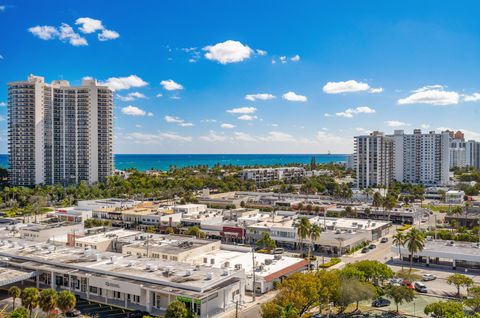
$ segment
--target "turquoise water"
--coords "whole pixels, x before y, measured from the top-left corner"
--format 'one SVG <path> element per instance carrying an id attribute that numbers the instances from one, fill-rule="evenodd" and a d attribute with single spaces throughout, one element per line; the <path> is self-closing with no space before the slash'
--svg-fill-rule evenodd
<path id="1" fill-rule="evenodd" d="M 115 168 L 120 169 L 135 168 L 142 171 L 152 169 L 168 170 L 170 166 L 175 165 L 177 168 L 202 165 L 214 166 L 215 164 L 241 166 L 288 164 L 295 163 L 305 164 L 310 163 L 312 156 L 316 156 L 316 163 L 346 162 L 348 155 L 340 154 L 246 154 L 157 154 L 116 154 L 114 158 L 115 160 Z M 0 154 L 0 167 L 8 167 L 8 155 L 4 154 Z"/>

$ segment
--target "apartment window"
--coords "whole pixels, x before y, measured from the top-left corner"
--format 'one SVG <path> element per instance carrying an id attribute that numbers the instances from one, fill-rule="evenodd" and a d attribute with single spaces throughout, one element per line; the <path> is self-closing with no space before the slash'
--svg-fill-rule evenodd
<path id="1" fill-rule="evenodd" d="M 98 294 L 98 288 L 93 286 L 90 286 L 89 288 L 89 292 L 94 294 Z"/>

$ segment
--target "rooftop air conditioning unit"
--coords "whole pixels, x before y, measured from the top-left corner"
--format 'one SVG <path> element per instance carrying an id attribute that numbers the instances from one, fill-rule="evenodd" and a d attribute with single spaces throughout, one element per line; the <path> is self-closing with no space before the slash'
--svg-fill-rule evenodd
<path id="1" fill-rule="evenodd" d="M 266 259 L 265 260 L 265 264 L 268 265 L 272 264 L 273 263 L 273 259 L 268 258 Z"/>
<path id="2" fill-rule="evenodd" d="M 229 268 L 230 267 L 230 263 L 231 262 L 227 261 L 225 262 L 223 267 L 225 268 Z"/>
<path id="3" fill-rule="evenodd" d="M 234 270 L 238 270 L 242 269 L 242 264 L 235 264 L 234 268 L 236 269 Z"/>
<path id="4" fill-rule="evenodd" d="M 185 275 L 186 276 L 191 276 L 192 274 L 192 270 L 191 269 L 187 269 Z"/>
<path id="5" fill-rule="evenodd" d="M 206 279 L 208 280 L 212 280 L 213 278 L 213 272 L 208 272 L 207 275 Z"/>
<path id="6" fill-rule="evenodd" d="M 229 273 L 228 269 L 224 269 L 223 274 L 222 272 L 222 276 L 228 276 L 229 274 Z"/>
<path id="7" fill-rule="evenodd" d="M 282 259 L 282 255 L 278 254 L 277 254 L 275 255 L 274 256 L 274 260 L 281 260 Z"/>

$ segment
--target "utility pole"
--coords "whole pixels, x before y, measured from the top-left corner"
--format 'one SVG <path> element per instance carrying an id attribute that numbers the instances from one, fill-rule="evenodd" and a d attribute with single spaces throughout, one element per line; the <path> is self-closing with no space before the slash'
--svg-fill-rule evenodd
<path id="1" fill-rule="evenodd" d="M 255 262 L 255 239 L 253 240 L 252 251 L 252 276 L 253 280 L 252 285 L 252 301 L 255 302 L 256 298 L 255 280 L 255 273 L 256 269 Z"/>
<path id="2" fill-rule="evenodd" d="M 238 311 L 239 307 L 238 300 L 236 300 L 236 311 L 235 318 L 238 318 Z"/>

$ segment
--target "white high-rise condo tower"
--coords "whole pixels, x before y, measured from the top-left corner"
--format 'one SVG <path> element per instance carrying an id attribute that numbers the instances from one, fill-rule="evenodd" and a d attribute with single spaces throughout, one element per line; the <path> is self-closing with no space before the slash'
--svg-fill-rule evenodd
<path id="1" fill-rule="evenodd" d="M 102 181 L 113 173 L 113 93 L 107 86 L 99 86 L 94 79 L 85 79 L 81 86 L 70 86 L 69 81 L 59 80 L 46 84 L 43 77 L 30 75 L 27 81 L 14 82 L 8 83 L 9 171 L 11 185 L 30 186 L 37 184 L 76 184 L 83 180 L 91 184 L 98 181 Z"/>

